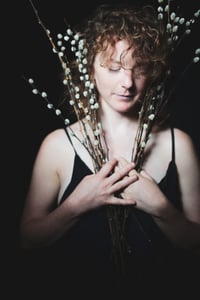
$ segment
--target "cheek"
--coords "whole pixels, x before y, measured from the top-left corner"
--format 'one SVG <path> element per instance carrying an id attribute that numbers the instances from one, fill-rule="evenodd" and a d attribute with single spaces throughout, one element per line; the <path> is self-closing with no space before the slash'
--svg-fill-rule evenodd
<path id="1" fill-rule="evenodd" d="M 95 74 L 97 75 L 93 78 L 95 78 L 95 82 L 97 90 L 99 90 L 99 92 L 104 92 L 104 90 L 107 90 L 111 84 L 112 81 L 109 76 L 108 77 L 106 73 L 100 72 L 102 73 Z"/>
<path id="2" fill-rule="evenodd" d="M 142 91 L 146 86 L 146 82 L 147 82 L 146 78 L 141 78 L 137 80 L 135 80 L 135 84 L 137 88 L 138 91 Z"/>

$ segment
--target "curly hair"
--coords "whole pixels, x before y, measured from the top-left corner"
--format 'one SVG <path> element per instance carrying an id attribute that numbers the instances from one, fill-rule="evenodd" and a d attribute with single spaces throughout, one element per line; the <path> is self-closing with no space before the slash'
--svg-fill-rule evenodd
<path id="1" fill-rule="evenodd" d="M 123 68 L 123 58 L 128 50 L 133 48 L 135 50 L 132 53 L 135 62 L 133 72 L 145 74 L 147 85 L 149 89 L 154 88 L 162 82 L 166 83 L 170 76 L 170 66 L 169 59 L 170 50 L 163 22 L 160 22 L 157 17 L 157 13 L 151 5 L 140 7 L 135 6 L 125 3 L 111 5 L 109 4 L 103 4 L 97 7 L 90 16 L 83 22 L 77 25 L 75 30 L 86 43 L 87 53 L 86 52 L 87 64 L 87 71 L 92 80 L 94 70 L 93 68 L 96 55 L 100 52 L 105 60 L 102 65 L 106 66 L 109 62 L 115 50 L 115 45 L 117 41 L 126 40 L 129 46 L 121 56 L 121 64 Z M 79 79 L 79 69 L 76 61 L 72 59 L 70 66 L 73 78 L 73 82 L 79 86 L 80 91 L 84 90 L 84 85 L 81 85 Z M 166 109 L 156 117 L 158 122 L 164 123 L 166 118 L 168 118 L 168 112 Z M 69 97 L 67 89 L 65 90 L 65 99 Z M 86 103 L 86 99 L 82 99 L 82 103 Z"/>
<path id="2" fill-rule="evenodd" d="M 116 41 L 125 39 L 129 44 L 130 48 L 134 47 L 134 52 L 133 54 L 137 64 L 145 73 L 150 81 L 154 81 L 159 77 L 165 76 L 169 69 L 168 56 L 169 51 L 166 37 L 165 36 L 165 31 L 161 23 L 157 19 L 157 14 L 152 6 L 145 6 L 141 8 L 134 7 L 124 3 L 122 4 L 117 4 L 113 5 L 105 4 L 99 6 L 94 12 L 90 19 L 86 21 L 85 26 L 81 31 L 87 43 L 88 55 L 88 69 L 92 74 L 94 59 L 97 53 L 105 51 L 110 45 L 114 49 Z"/>

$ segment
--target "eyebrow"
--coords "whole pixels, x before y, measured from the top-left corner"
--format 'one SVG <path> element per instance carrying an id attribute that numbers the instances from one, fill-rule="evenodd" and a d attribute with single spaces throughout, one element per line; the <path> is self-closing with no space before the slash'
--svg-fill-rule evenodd
<path id="1" fill-rule="evenodd" d="M 111 58 L 110 62 L 111 64 L 118 65 L 125 70 L 131 70 L 135 68 L 137 66 L 132 65 L 131 67 L 126 67 L 126 66 L 122 61 L 112 60 Z"/>
<path id="2" fill-rule="evenodd" d="M 105 60 L 106 61 L 99 64 L 104 67 L 108 67 L 112 65 L 115 66 L 119 66 L 125 70 L 133 70 L 135 68 L 140 67 L 133 64 L 131 67 L 126 67 L 124 63 L 123 65 L 123 61 L 118 60 L 114 59 L 111 57 L 110 58 Z"/>

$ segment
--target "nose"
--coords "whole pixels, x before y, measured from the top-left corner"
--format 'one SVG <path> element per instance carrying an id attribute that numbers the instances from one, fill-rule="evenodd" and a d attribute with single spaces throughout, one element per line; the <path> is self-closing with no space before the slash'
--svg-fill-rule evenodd
<path id="1" fill-rule="evenodd" d="M 122 74 L 122 83 L 121 83 L 123 88 L 130 89 L 133 85 L 133 75 L 132 70 L 123 69 Z"/>

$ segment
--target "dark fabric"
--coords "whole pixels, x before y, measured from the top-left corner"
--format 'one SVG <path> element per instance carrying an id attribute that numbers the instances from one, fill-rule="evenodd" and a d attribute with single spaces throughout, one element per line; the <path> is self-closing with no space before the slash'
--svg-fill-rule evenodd
<path id="1" fill-rule="evenodd" d="M 152 252 L 160 252 L 162 247 L 164 248 L 170 244 L 165 237 L 160 231 L 152 218 L 147 214 L 136 209 L 131 209 L 126 228 L 128 242 L 133 250 L 134 254 L 142 257 L 150 255 Z M 87 249 L 87 245 L 90 241 L 95 245 L 99 245 L 96 247 L 102 251 L 102 246 L 109 254 L 110 250 L 110 235 L 107 218 L 106 206 L 98 211 L 92 212 L 82 217 L 79 222 L 65 237 L 83 243 L 84 237 L 87 242 L 85 246 Z M 169 163 L 168 169 L 166 170 L 166 174 L 159 184 L 160 188 L 166 195 L 171 202 L 179 208 L 181 207 L 180 202 L 180 191 L 177 171 L 175 162 L 174 141 L 173 129 L 172 132 L 172 159 Z M 80 181 L 87 175 L 93 174 L 75 151 L 74 168 L 71 181 L 69 185 L 62 196 L 61 203 L 68 197 Z M 87 251 L 90 251 L 90 244 Z M 103 235 L 99 238 L 100 233 Z M 105 241 L 105 243 L 101 242 Z"/>
<path id="2" fill-rule="evenodd" d="M 93 299 L 111 297 L 117 297 L 121 295 L 122 299 L 128 298 L 131 293 L 136 296 L 149 295 L 156 297 L 157 289 L 164 289 L 166 298 L 171 296 L 171 293 L 176 287 L 177 291 L 183 290 L 183 282 L 188 280 L 184 272 L 191 271 L 191 256 L 189 261 L 188 256 L 185 252 L 174 248 L 168 240 L 159 229 L 152 218 L 144 212 L 134 209 L 131 210 L 126 225 L 126 236 L 128 244 L 130 248 L 130 252 L 127 258 L 127 268 L 125 276 L 120 276 L 115 271 L 113 266 L 111 241 L 106 206 L 96 211 L 91 212 L 82 216 L 76 225 L 66 234 L 62 238 L 49 248 L 38 251 L 37 259 L 34 259 L 32 266 L 36 273 L 39 262 L 41 285 L 44 283 L 43 277 L 47 279 L 48 290 L 61 291 L 67 295 L 69 292 L 73 294 L 74 300 L 79 292 Z M 173 204 L 181 210 L 179 182 L 175 161 L 173 130 L 172 133 L 172 158 L 169 164 L 164 177 L 160 182 L 159 186 Z M 65 200 L 84 177 L 93 173 L 75 152 L 74 167 L 71 182 L 65 191 L 62 197 L 61 202 Z M 159 298 L 164 300 L 164 296 Z"/>

